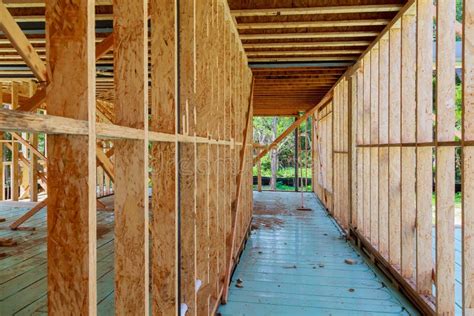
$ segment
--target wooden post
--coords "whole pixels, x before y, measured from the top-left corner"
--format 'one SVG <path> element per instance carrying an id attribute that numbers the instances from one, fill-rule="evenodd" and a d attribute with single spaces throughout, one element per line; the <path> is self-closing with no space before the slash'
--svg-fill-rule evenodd
<path id="1" fill-rule="evenodd" d="M 11 182 L 11 196 L 13 201 L 18 201 L 20 192 L 20 179 L 19 156 L 19 145 L 17 141 L 12 137 L 12 151 Z M 18 82 L 12 82 L 11 89 L 11 109 L 15 110 L 18 106 L 18 92 L 19 86 Z"/>
<path id="2" fill-rule="evenodd" d="M 4 157 L 3 142 L 1 142 L 0 145 L 0 201 L 1 201 L 5 200 L 4 173 Z M 0 84 L 0 109 L 3 109 L 3 89 L 1 81 Z M 0 131 L 0 141 L 4 141 L 4 133 Z"/>
<path id="3" fill-rule="evenodd" d="M 213 84 L 214 76 L 211 76 L 211 72 L 217 76 L 217 58 L 211 59 L 209 55 L 209 50 L 211 43 L 211 38 L 208 29 L 212 27 L 215 31 L 217 36 L 217 11 L 214 1 L 206 0 L 196 1 L 195 8 L 195 35 L 197 39 L 195 43 L 196 73 L 196 105 L 195 110 L 196 130 L 196 135 L 202 137 L 208 137 L 210 134 L 210 128 L 211 124 L 208 120 L 212 117 L 214 106 L 217 102 L 217 85 Z M 196 300 L 196 311 L 197 315 L 204 315 L 209 313 L 209 247 L 210 243 L 209 234 L 209 189 L 210 185 L 209 178 L 210 166 L 209 155 L 210 145 L 207 143 L 196 144 L 195 152 L 196 160 L 196 191 L 195 195 L 196 203 L 196 278 L 195 282 Z"/>
<path id="4" fill-rule="evenodd" d="M 401 234 L 400 227 L 401 221 L 400 217 L 401 211 L 401 171 L 401 146 L 389 146 L 389 228 L 389 260 L 392 265 L 400 266 L 401 248 Z M 400 122 L 401 116 L 401 96 L 400 89 L 401 85 L 400 81 L 401 63 L 400 53 L 401 49 L 401 30 L 399 25 L 392 28 L 389 32 L 389 61 L 389 134 L 389 144 L 400 144 L 401 140 Z"/>
<path id="5" fill-rule="evenodd" d="M 402 144 L 412 143 L 416 143 L 416 120 L 413 114 L 416 110 L 416 46 L 412 44 L 416 42 L 416 15 L 412 12 L 408 12 L 403 15 L 401 23 L 401 96 L 401 138 Z M 415 186 L 416 180 L 416 149 L 413 147 L 407 147 L 403 146 L 401 149 L 401 268 L 402 276 L 406 278 L 410 278 L 414 275 L 415 247 L 416 195 L 416 190 Z"/>
<path id="6" fill-rule="evenodd" d="M 428 147 L 417 147 L 416 192 L 416 277 L 417 289 L 420 294 L 429 295 L 432 291 L 432 212 L 432 197 L 433 169 L 432 165 L 433 157 L 433 148 Z M 433 119 L 432 110 L 433 104 L 432 81 L 433 75 L 432 66 L 433 54 L 432 50 L 433 44 L 433 8 L 432 1 L 428 0 L 417 0 L 417 80 L 416 84 L 417 106 L 417 143 L 431 143 L 433 140 Z"/>
<path id="7" fill-rule="evenodd" d="M 474 215 L 474 147 L 472 143 L 474 140 L 474 48 L 474 4 L 470 1 L 464 1 L 464 8 L 463 56 L 463 106 L 462 110 L 463 116 L 462 140 L 463 144 L 462 153 L 462 212 L 462 230 L 463 234 L 462 241 L 462 263 L 463 271 L 462 275 L 463 291 L 463 309 L 464 315 L 468 315 L 474 311 Z M 471 145 L 465 143 L 470 141 Z"/>
<path id="8" fill-rule="evenodd" d="M 115 202 L 115 309 L 118 313 L 123 315 L 131 313 L 145 315 L 149 315 L 149 261 L 148 166 L 148 47 L 147 8 L 148 4 L 146 0 L 130 0 L 126 1 L 114 1 L 114 73 L 115 95 L 115 124 L 144 130 L 143 140 L 114 140 L 115 154 Z"/>
<path id="9" fill-rule="evenodd" d="M 68 2 L 53 0 L 46 2 L 46 19 L 48 54 L 48 71 L 51 82 L 47 94 L 48 114 L 88 121 L 88 134 L 83 136 L 73 135 L 50 135 L 48 147 L 48 295 L 48 311 L 50 315 L 81 314 L 95 315 L 97 306 L 96 275 L 96 235 L 95 162 L 96 141 L 95 130 L 95 69 L 94 56 L 95 30 L 94 1 L 76 0 L 74 5 Z M 66 12 L 67 18 L 59 13 Z"/>
<path id="10" fill-rule="evenodd" d="M 257 184 L 258 192 L 262 192 L 262 183 L 261 166 L 261 161 L 259 160 L 257 165 L 258 175 Z M 258 153 L 261 150 L 259 146 L 257 149 Z"/>
<path id="11" fill-rule="evenodd" d="M 357 230 L 363 233 L 364 221 L 364 216 L 363 191 L 364 189 L 363 184 L 363 180 L 364 176 L 363 171 L 364 163 L 363 165 L 364 152 L 364 148 L 356 147 L 357 161 L 357 202 L 356 206 L 357 212 Z M 363 66 L 361 66 L 358 70 L 356 74 L 357 100 L 357 124 L 356 145 L 363 145 L 363 133 L 364 105 L 363 101 L 364 93 Z"/>
<path id="12" fill-rule="evenodd" d="M 453 315 L 455 311 L 455 291 L 454 256 L 455 252 L 454 233 L 454 201 L 455 179 L 455 148 L 451 146 L 436 146 L 436 153 L 436 312 L 440 315 Z M 437 73 L 436 128 L 436 142 L 454 141 L 455 123 L 455 38 L 454 29 L 456 8 L 455 2 L 447 1 L 438 1 L 437 6 L 437 25 L 436 30 L 437 42 L 436 64 Z"/>
<path id="13" fill-rule="evenodd" d="M 38 158 L 36 154 L 30 148 L 29 153 L 30 160 L 29 177 L 28 175 L 29 183 L 29 192 L 30 200 L 33 202 L 39 201 L 38 200 Z M 31 145 L 36 149 L 38 145 L 38 134 L 32 133 L 30 135 L 30 139 Z"/>
<path id="14" fill-rule="evenodd" d="M 389 149 L 390 148 L 379 146 L 379 180 L 378 185 L 379 207 L 379 252 L 386 258 L 388 258 L 389 234 Z M 380 39 L 379 54 L 379 123 L 378 127 L 379 137 L 379 144 L 383 145 L 388 144 L 389 138 L 389 41 L 388 35 Z"/>
<path id="15" fill-rule="evenodd" d="M 152 315 L 177 315 L 179 310 L 178 299 L 178 221 L 177 142 L 164 143 L 154 142 L 151 147 L 151 166 L 152 198 L 151 203 L 152 211 L 151 229 L 152 245 L 151 249 Z M 152 79 L 151 88 L 151 111 L 150 130 L 154 131 L 175 134 L 177 129 L 177 30 L 176 26 L 177 12 L 177 0 L 152 0 L 150 4 L 151 26 L 151 73 Z"/>
<path id="16" fill-rule="evenodd" d="M 197 298 L 195 289 L 196 279 L 196 201 L 195 196 L 196 181 L 195 177 L 196 161 L 196 146 L 194 142 L 179 144 L 179 166 L 180 218 L 181 228 L 179 237 L 181 246 L 180 269 L 180 303 L 187 305 L 187 315 L 197 315 L 196 302 Z M 179 10 L 179 32 L 180 36 L 179 47 L 179 103 L 180 125 L 177 132 L 194 137 L 196 129 L 195 94 L 196 90 L 195 55 L 195 39 L 194 35 L 195 17 L 194 3 L 190 1 L 180 1 Z"/>
<path id="17" fill-rule="evenodd" d="M 378 191 L 379 167 L 379 149 L 377 145 L 368 149 L 370 152 L 370 173 L 366 174 L 371 178 L 370 187 L 370 232 L 370 242 L 378 249 L 379 247 L 379 208 L 378 204 L 379 200 Z M 370 144 L 375 145 L 379 144 L 379 116 L 378 112 L 379 102 L 379 51 L 379 44 L 377 43 L 371 51 L 370 65 L 370 109 Z"/>
<path id="18" fill-rule="evenodd" d="M 370 161 L 370 147 L 364 147 L 363 150 L 363 202 L 364 222 L 363 233 L 370 241 L 371 235 L 371 206 L 370 202 L 371 194 Z M 368 52 L 363 61 L 363 85 L 364 89 L 363 94 L 363 145 L 370 145 L 370 118 L 371 108 L 370 97 L 371 73 L 370 52 Z"/>

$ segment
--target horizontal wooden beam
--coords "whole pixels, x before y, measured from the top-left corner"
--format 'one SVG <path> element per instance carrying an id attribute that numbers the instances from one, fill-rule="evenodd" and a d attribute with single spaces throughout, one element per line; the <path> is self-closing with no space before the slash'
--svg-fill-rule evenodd
<path id="1" fill-rule="evenodd" d="M 253 57 L 248 59 L 249 62 L 292 62 L 297 61 L 312 62 L 325 61 L 323 62 L 332 61 L 356 61 L 358 57 L 342 56 L 336 56 L 334 57 L 286 57 L 279 58 L 281 57 L 267 58 L 263 57 L 261 58 Z"/>
<path id="2" fill-rule="evenodd" d="M 257 9 L 251 9 L 231 10 L 231 14 L 235 17 L 245 17 L 268 16 L 304 15 L 340 14 L 357 13 L 370 13 L 391 12 L 395 12 L 401 9 L 402 5 L 398 4 L 379 4 L 375 5 L 356 5 L 334 6 L 307 7 L 289 8 L 279 8 Z"/>
<path id="3" fill-rule="evenodd" d="M 53 134 L 88 135 L 88 125 L 87 121 L 67 118 L 57 116 L 37 114 L 36 113 L 15 111 L 13 110 L 0 109 L 0 131 L 11 131 Z M 96 131 L 97 137 L 104 139 L 130 139 L 141 140 L 145 139 L 145 133 L 143 130 L 105 123 L 96 123 Z M 171 134 L 156 132 L 148 132 L 148 140 L 158 142 L 186 142 L 205 143 L 221 145 L 236 146 L 241 144 L 233 140 L 227 141 L 212 139 L 204 137 L 200 137 L 177 134 Z"/>
<path id="4" fill-rule="evenodd" d="M 342 38 L 365 37 L 374 37 L 378 35 L 378 32 L 362 31 L 351 31 L 349 32 L 325 32 L 291 33 L 275 33 L 245 34 L 240 34 L 240 38 L 242 41 L 249 40 L 254 40 L 291 39 L 307 39 L 330 38 Z"/>
<path id="5" fill-rule="evenodd" d="M 2 0 L 7 7 L 12 8 L 35 8 L 33 7 L 44 8 L 45 6 L 45 0 Z M 96 6 L 112 5 L 112 0 L 96 0 L 95 3 Z"/>
<path id="6" fill-rule="evenodd" d="M 370 41 L 366 41 L 360 40 L 362 41 L 339 41 L 317 42 L 293 42 L 287 43 L 289 42 L 281 43 L 261 43 L 243 44 L 244 49 L 250 49 L 273 48 L 310 48 L 333 47 L 343 47 L 362 46 L 366 46 L 370 44 Z"/>
<path id="7" fill-rule="evenodd" d="M 261 22 L 239 23 L 237 25 L 238 30 L 258 29 L 269 29 L 302 28 L 308 28 L 331 27 L 337 27 L 360 26 L 384 26 L 388 24 L 391 20 L 383 19 L 367 19 L 365 20 L 349 20 L 327 21 L 321 21 L 295 22 Z"/>
<path id="8" fill-rule="evenodd" d="M 324 50 L 308 51 L 304 50 L 284 51 L 250 51 L 246 53 L 248 57 L 275 56 L 298 56 L 296 55 L 305 56 L 310 56 L 333 55 L 338 55 L 359 54 L 364 51 L 360 49 L 358 50 Z"/>

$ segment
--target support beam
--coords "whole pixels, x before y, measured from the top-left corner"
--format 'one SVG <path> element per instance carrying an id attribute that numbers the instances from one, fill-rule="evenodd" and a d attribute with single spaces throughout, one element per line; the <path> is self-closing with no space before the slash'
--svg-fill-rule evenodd
<path id="1" fill-rule="evenodd" d="M 114 208 L 115 216 L 115 310 L 125 314 L 132 313 L 144 315 L 149 315 L 149 259 L 148 168 L 148 88 L 147 9 L 147 0 L 127 0 L 123 1 L 114 1 L 114 71 L 115 93 L 115 124 L 143 130 L 143 140 L 128 140 L 122 139 L 114 141 L 115 153 L 115 180 L 114 184 L 115 192 Z"/>
<path id="2" fill-rule="evenodd" d="M 31 202 L 38 202 L 38 175 L 37 177 L 38 161 L 37 154 L 33 152 L 32 148 L 36 148 L 38 144 L 38 134 L 30 134 L 31 147 L 29 147 L 29 151 L 30 165 L 28 178 L 29 180 L 29 194 Z"/>
<path id="3" fill-rule="evenodd" d="M 301 116 L 291 125 L 273 142 L 264 149 L 256 156 L 254 160 L 254 164 L 256 163 L 272 149 L 276 146 L 294 130 L 298 127 L 319 108 L 329 102 L 332 97 L 332 92 L 323 98 L 318 104 L 311 109 L 306 112 Z"/>
<path id="4" fill-rule="evenodd" d="M 12 141 L 12 154 L 11 161 L 12 159 L 11 174 L 11 196 L 13 201 L 18 201 L 20 192 L 20 180 L 19 157 L 20 154 L 19 149 L 19 145 L 16 141 Z M 18 92 L 19 86 L 18 82 L 12 82 L 11 89 L 11 109 L 15 111 L 18 106 Z"/>
<path id="5" fill-rule="evenodd" d="M 432 292 L 432 271 L 433 267 L 432 240 L 432 218 L 433 208 L 432 204 L 433 186 L 433 147 L 417 147 L 416 152 L 417 157 L 416 180 L 416 283 L 417 291 L 423 295 L 430 295 Z M 433 54 L 433 10 L 432 1 L 428 0 L 417 0 L 417 57 L 416 72 L 417 78 L 416 82 L 417 116 L 417 143 L 428 143 L 433 141 L 433 116 L 432 112 L 433 94 L 432 82 L 433 74 L 432 66 Z"/>
<path id="6" fill-rule="evenodd" d="M 455 272 L 454 210 L 455 174 L 455 147 L 436 147 L 436 154 L 436 286 L 436 312 L 440 315 L 453 315 L 455 311 Z M 455 128 L 455 37 L 454 30 L 456 10 L 456 2 L 446 1 L 437 1 L 436 51 L 437 60 L 436 109 L 436 141 L 453 141 Z"/>
<path id="7" fill-rule="evenodd" d="M 42 209 L 47 206 L 47 204 L 48 200 L 46 199 L 38 203 L 30 210 L 23 215 L 11 224 L 9 225 L 10 229 L 15 230 L 21 225 L 34 215 L 40 211 Z"/>
<path id="8" fill-rule="evenodd" d="M 151 207 L 152 218 L 150 225 L 150 230 L 152 239 L 151 250 L 151 309 L 153 315 L 178 315 L 178 267 L 178 186 L 177 141 L 173 142 L 153 142 L 151 146 L 150 158 L 152 190 Z M 176 134 L 177 126 L 177 29 L 176 25 L 177 17 L 177 0 L 150 0 L 151 26 L 151 110 L 150 131 Z"/>
<path id="9" fill-rule="evenodd" d="M 330 6 L 309 7 L 291 8 L 250 9 L 234 10 L 231 11 L 232 16 L 237 17 L 246 17 L 269 16 L 279 16 L 312 15 L 337 14 L 362 13 L 396 12 L 399 11 L 402 6 L 399 4 L 380 4 L 376 5 L 352 5 Z"/>
<path id="10" fill-rule="evenodd" d="M 416 14 L 408 13 L 402 17 L 401 26 L 401 139 L 402 143 L 416 143 L 416 120 L 414 114 L 416 111 L 416 47 L 412 44 L 416 42 Z M 416 148 L 401 147 L 401 270 L 402 276 L 409 279 L 413 277 L 414 273 L 415 252 L 416 240 L 415 230 L 416 220 Z"/>
<path id="11" fill-rule="evenodd" d="M 48 59 L 50 83 L 47 96 L 48 110 L 49 114 L 88 121 L 88 134 L 83 136 L 61 135 L 49 135 L 48 140 L 48 311 L 51 315 L 61 315 L 75 313 L 95 315 L 97 307 L 96 266 L 96 203 L 95 174 L 96 170 L 95 103 L 94 24 L 94 2 L 89 0 L 78 0 L 73 4 L 58 0 L 46 1 L 46 15 L 47 41 L 49 45 Z M 58 16 L 58 12 L 67 12 L 67 20 L 62 16 Z"/>
<path id="12" fill-rule="evenodd" d="M 465 1 L 464 6 L 463 68 L 463 106 L 462 110 L 463 116 L 462 139 L 463 143 L 462 152 L 462 186 L 463 190 L 462 203 L 462 257 L 463 311 L 466 316 L 474 311 L 474 146 L 466 146 L 466 141 L 474 141 L 474 3 L 471 1 Z"/>

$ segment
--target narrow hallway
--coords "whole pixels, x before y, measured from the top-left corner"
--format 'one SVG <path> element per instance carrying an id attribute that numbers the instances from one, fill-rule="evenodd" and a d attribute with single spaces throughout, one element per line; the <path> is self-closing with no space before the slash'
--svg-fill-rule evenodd
<path id="1" fill-rule="evenodd" d="M 300 194 L 277 192 L 254 192 L 254 217 L 252 227 L 252 233 L 233 276 L 228 303 L 218 309 L 221 315 L 325 315 L 390 314 L 416 315 L 417 313 L 406 300 L 393 290 L 386 286 L 387 282 L 348 244 L 333 220 L 327 214 L 313 193 L 305 193 L 305 204 L 313 210 L 309 212 L 295 210 L 300 206 Z"/>

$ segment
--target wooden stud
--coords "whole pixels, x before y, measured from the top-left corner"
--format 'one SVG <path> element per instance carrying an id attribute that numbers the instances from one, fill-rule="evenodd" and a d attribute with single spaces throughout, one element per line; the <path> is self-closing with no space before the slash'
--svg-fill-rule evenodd
<path id="1" fill-rule="evenodd" d="M 33 203 L 38 201 L 38 177 L 37 173 L 38 165 L 38 158 L 36 154 L 34 153 L 32 149 L 29 149 L 30 164 L 29 173 L 28 180 L 29 178 L 29 191 L 30 199 Z M 35 149 L 38 145 L 38 135 L 36 134 L 31 134 L 30 138 L 31 146 Z"/>
<path id="2" fill-rule="evenodd" d="M 150 224 L 151 240 L 151 303 L 152 314 L 161 315 L 178 315 L 178 188 L 177 141 L 173 142 L 153 142 L 151 146 L 150 158 L 152 191 L 151 204 L 151 211 L 152 215 Z M 150 2 L 151 26 L 151 74 L 152 78 L 150 131 L 176 134 L 177 126 L 177 29 L 176 25 L 177 13 L 177 0 L 154 0 Z"/>
<path id="3" fill-rule="evenodd" d="M 463 191 L 462 196 L 462 265 L 463 269 L 462 273 L 463 293 L 463 311 L 464 315 L 471 315 L 474 311 L 474 238 L 473 240 L 474 229 L 474 146 L 462 146 L 462 187 Z M 474 141 L 474 79 L 473 75 L 474 63 L 474 7 L 471 1 L 464 1 L 463 44 L 463 104 L 462 111 L 463 115 L 462 140 L 464 144 L 468 141 Z"/>
<path id="4" fill-rule="evenodd" d="M 50 135 L 48 139 L 48 257 L 48 313 L 52 315 L 63 315 L 73 312 L 83 314 L 95 315 L 97 306 L 96 273 L 96 221 L 95 174 L 96 170 L 95 157 L 96 146 L 95 125 L 95 68 L 93 56 L 94 50 L 94 3 L 90 1 L 77 1 L 73 4 L 55 0 L 46 2 L 46 20 L 48 51 L 48 76 L 51 81 L 46 97 L 48 104 L 48 113 L 74 119 L 84 120 L 88 122 L 87 135 L 82 136 L 62 135 Z M 67 12 L 67 20 L 57 12 Z M 77 21 L 71 25 L 70 20 Z M 70 82 L 75 82 L 72 88 Z"/>
<path id="5" fill-rule="evenodd" d="M 378 195 L 379 199 L 378 203 L 379 217 L 379 252 L 386 258 L 388 258 L 389 230 L 389 148 L 379 148 L 379 170 Z M 379 144 L 388 144 L 389 138 L 389 51 L 389 41 L 388 36 L 381 38 L 379 45 L 379 94 L 378 114 L 379 114 L 378 122 Z"/>
<path id="6" fill-rule="evenodd" d="M 370 99 L 371 95 L 370 91 L 371 89 L 371 53 L 368 53 L 363 61 L 363 88 L 363 112 L 363 144 L 370 144 L 370 132 L 371 123 L 370 119 L 371 107 Z M 365 236 L 371 239 L 371 206 L 370 202 L 371 196 L 370 157 L 370 149 L 366 148 L 363 151 L 363 172 L 364 176 L 363 185 L 363 201 L 364 223 L 363 232 Z"/>
<path id="7" fill-rule="evenodd" d="M 454 254 L 455 250 L 454 237 L 454 200 L 455 178 L 455 147 L 436 147 L 436 154 L 436 312 L 441 315 L 454 314 L 455 310 L 455 293 Z M 456 7 L 454 2 L 437 2 L 437 33 L 436 74 L 437 78 L 436 93 L 437 97 L 436 104 L 436 141 L 450 141 L 454 140 L 455 122 L 455 39 L 454 28 Z"/>
<path id="8" fill-rule="evenodd" d="M 0 132 L 0 141 L 2 141 L 2 143 L 0 143 L 0 201 L 6 200 L 5 199 L 5 183 L 4 179 L 5 175 L 4 170 L 4 147 L 3 143 L 4 137 L 5 136 L 3 132 Z M 0 81 L 0 108 L 3 108 L 3 95 L 2 91 L 3 91 L 2 83 Z"/>
<path id="9" fill-rule="evenodd" d="M 11 183 L 11 196 L 13 201 L 18 201 L 20 192 L 20 180 L 21 174 L 20 176 L 19 157 L 20 153 L 19 152 L 19 145 L 16 141 L 12 141 L 12 152 Z M 11 89 L 11 109 L 15 110 L 18 106 L 18 96 L 19 82 L 12 82 Z"/>
<path id="10" fill-rule="evenodd" d="M 379 151 L 378 147 L 373 147 L 369 149 L 370 153 L 370 170 L 367 174 L 370 178 L 370 226 L 370 240 L 375 248 L 379 248 L 379 210 L 378 181 L 375 180 L 379 178 Z M 378 112 L 379 102 L 379 46 L 377 43 L 372 50 L 370 56 L 370 106 L 370 144 L 379 144 L 379 116 Z"/>
<path id="11" fill-rule="evenodd" d="M 196 187 L 195 172 L 196 168 L 195 143 L 179 143 L 179 150 L 180 162 L 179 169 L 180 212 L 181 218 L 180 242 L 181 248 L 180 269 L 181 281 L 179 285 L 181 289 L 181 294 L 180 301 L 187 306 L 187 313 L 190 315 L 197 315 L 196 304 L 197 297 L 195 289 L 196 279 L 196 199 L 195 201 Z M 182 123 L 178 132 L 187 135 L 194 136 L 196 131 L 195 121 L 196 83 L 195 54 L 195 41 L 194 30 L 195 16 L 194 3 L 191 1 L 180 2 L 179 10 L 179 31 L 180 37 L 179 46 L 180 58 L 179 62 L 180 102 L 179 107 L 180 119 Z"/>
<path id="12" fill-rule="evenodd" d="M 401 118 L 400 122 L 401 126 L 401 139 L 402 143 L 416 142 L 416 120 L 413 114 L 416 110 L 416 48 L 413 44 L 416 40 L 416 15 L 412 14 L 406 14 L 402 17 L 401 28 Z M 409 279 L 413 277 L 414 271 L 415 254 L 416 202 L 416 190 L 415 186 L 416 180 L 416 152 L 415 148 L 402 147 L 401 152 L 401 270 L 402 276 Z"/>
<path id="13" fill-rule="evenodd" d="M 432 204 L 433 162 L 433 151 L 431 147 L 417 147 L 416 152 L 417 160 L 416 179 L 416 282 L 418 293 L 425 295 L 430 295 L 432 291 L 432 271 L 433 267 L 432 252 L 432 217 L 433 209 Z M 417 51 L 416 76 L 417 123 L 416 139 L 417 143 L 433 142 L 433 117 L 432 112 L 433 102 L 432 81 L 433 75 L 432 66 L 433 54 L 432 50 L 433 44 L 433 4 L 428 0 L 417 0 Z"/>
<path id="14" fill-rule="evenodd" d="M 363 232 L 364 223 L 364 219 L 363 188 L 364 190 L 363 181 L 364 177 L 363 170 L 364 165 L 363 162 L 364 153 L 364 149 L 360 148 L 356 148 L 357 160 L 357 207 L 356 205 L 357 213 L 357 229 Z M 364 82 L 363 67 L 356 72 L 357 76 L 356 86 L 357 90 L 357 117 L 356 115 L 357 123 L 357 127 L 356 144 L 358 145 L 363 144 L 364 138 L 364 132 L 363 128 L 364 118 Z"/>
<path id="15" fill-rule="evenodd" d="M 147 1 L 134 1 L 114 1 L 114 71 L 115 93 L 115 124 L 142 130 L 144 135 L 142 140 L 126 140 L 122 139 L 114 141 L 115 187 L 114 209 L 115 213 L 115 310 L 120 314 L 135 313 L 149 315 L 149 262 L 148 165 L 148 70 Z"/>
<path id="16" fill-rule="evenodd" d="M 401 232 L 400 228 L 401 222 L 401 171 L 401 151 L 400 147 L 390 147 L 389 150 L 389 246 L 389 260 L 392 265 L 396 266 L 400 266 L 401 250 Z M 399 144 L 401 140 L 401 131 L 400 127 L 401 113 L 401 60 L 400 56 L 401 46 L 401 28 L 392 28 L 389 33 L 389 101 L 389 144 Z"/>

